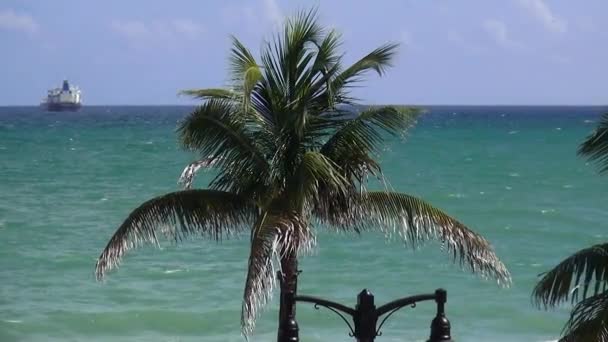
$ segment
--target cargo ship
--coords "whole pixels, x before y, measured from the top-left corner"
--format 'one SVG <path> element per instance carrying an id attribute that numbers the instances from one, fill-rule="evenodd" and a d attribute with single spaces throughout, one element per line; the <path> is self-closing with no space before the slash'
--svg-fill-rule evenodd
<path id="1" fill-rule="evenodd" d="M 82 105 L 81 102 L 81 90 L 77 87 L 71 86 L 67 80 L 64 80 L 61 88 L 54 88 L 49 90 L 46 98 L 41 103 L 41 107 L 49 111 L 76 111 L 80 109 Z"/>

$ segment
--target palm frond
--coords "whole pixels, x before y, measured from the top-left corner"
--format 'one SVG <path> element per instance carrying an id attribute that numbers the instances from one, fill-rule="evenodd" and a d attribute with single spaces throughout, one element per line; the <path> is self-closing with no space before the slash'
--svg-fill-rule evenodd
<path id="1" fill-rule="evenodd" d="M 203 168 L 209 168 L 213 166 L 217 163 L 218 159 L 211 157 L 197 161 L 193 162 L 186 166 L 186 167 L 183 171 L 178 180 L 178 184 L 182 185 L 185 190 L 190 189 L 193 183 L 194 177 L 199 170 Z"/>
<path id="2" fill-rule="evenodd" d="M 331 70 L 339 71 L 342 54 L 338 53 L 338 49 L 342 44 L 340 33 L 332 29 L 327 32 L 321 40 L 312 42 L 316 47 L 316 53 L 314 63 L 311 69 L 311 75 L 313 78 L 309 79 L 309 83 L 314 83 L 315 78 L 325 81 L 329 81 L 334 74 Z"/>
<path id="3" fill-rule="evenodd" d="M 242 93 L 244 110 L 247 111 L 249 107 L 251 94 L 255 86 L 262 78 L 262 73 L 261 68 L 256 61 L 252 54 L 236 37 L 232 36 L 232 47 L 230 57 L 230 73 L 231 71 L 233 85 L 235 89 Z"/>
<path id="4" fill-rule="evenodd" d="M 343 120 L 342 127 L 335 132 L 325 143 L 319 151 L 342 167 L 348 177 L 355 177 L 361 181 L 363 176 L 368 172 L 379 173 L 381 169 L 372 156 L 378 152 L 385 139 L 383 132 L 393 135 L 404 134 L 407 129 L 414 125 L 419 113 L 418 109 L 403 107 L 390 107 L 372 107 L 362 112 L 355 118 L 351 120 Z"/>
<path id="5" fill-rule="evenodd" d="M 585 141 L 579 146 L 578 154 L 587 157 L 591 162 L 595 162 L 600 168 L 600 173 L 605 173 L 608 169 L 608 113 L 604 113 L 597 127 L 593 133 L 586 137 Z"/>
<path id="6" fill-rule="evenodd" d="M 301 253 L 311 248 L 314 243 L 314 237 L 306 224 L 301 221 L 297 215 L 287 214 L 280 212 L 266 212 L 259 217 L 252 231 L 251 242 L 251 247 L 241 315 L 241 321 L 242 333 L 246 336 L 251 334 L 255 326 L 255 321 L 261 308 L 270 300 L 276 281 L 276 269 L 280 267 L 280 260 L 282 256 L 293 253 Z"/>
<path id="7" fill-rule="evenodd" d="M 144 243 L 158 244 L 158 233 L 176 241 L 188 236 L 199 235 L 216 240 L 248 230 L 247 225 L 252 223 L 257 215 L 257 211 L 250 201 L 234 194 L 211 190 L 186 190 L 171 193 L 152 199 L 142 204 L 132 212 L 116 231 L 99 257 L 96 266 L 96 275 L 98 279 L 102 279 L 107 271 L 118 266 L 121 258 L 127 251 Z"/>
<path id="8" fill-rule="evenodd" d="M 263 149 L 264 145 L 259 144 L 260 140 L 255 138 L 256 133 L 247 127 L 247 117 L 238 114 L 239 107 L 220 100 L 209 100 L 194 111 L 183 121 L 178 129 L 182 145 L 187 148 L 197 151 L 204 159 L 208 159 L 217 166 L 219 173 L 212 188 L 241 194 L 241 188 L 248 187 L 250 182 L 256 182 L 263 185 L 268 173 L 268 164 L 265 159 Z"/>
<path id="9" fill-rule="evenodd" d="M 179 92 L 179 95 L 184 95 L 203 100 L 209 99 L 226 100 L 233 100 L 237 97 L 237 93 L 230 90 L 219 88 L 211 88 L 207 89 L 193 89 L 183 90 Z"/>
<path id="10" fill-rule="evenodd" d="M 382 107 L 371 107 L 357 115 L 354 119 L 346 120 L 342 120 L 343 126 L 333 134 L 330 138 L 324 145 L 321 151 L 325 153 L 330 153 L 341 147 L 355 148 L 368 152 L 373 152 L 383 140 L 382 131 L 392 135 L 403 133 L 415 123 L 419 113 L 418 109 L 406 107 L 384 106 Z"/>
<path id="11" fill-rule="evenodd" d="M 608 342 L 608 293 L 601 293 L 583 300 L 577 304 L 571 313 L 570 317 L 562 332 L 563 336 L 559 341 L 562 342 Z"/>
<path id="12" fill-rule="evenodd" d="M 232 152 L 240 154 L 241 158 L 254 159 L 264 165 L 265 161 L 246 128 L 244 120 L 239 116 L 234 113 L 240 110 L 227 102 L 220 100 L 212 99 L 207 101 L 197 108 L 181 123 L 177 130 L 183 147 L 187 149 L 195 150 L 205 157 L 218 157 L 224 154 Z"/>
<path id="13" fill-rule="evenodd" d="M 547 307 L 556 305 L 570 298 L 574 301 L 578 299 L 581 287 L 583 292 L 582 297 L 586 298 L 589 287 L 592 287 L 594 295 L 606 290 L 608 283 L 608 244 L 600 244 L 587 248 L 583 249 L 570 256 L 561 262 L 554 268 L 543 276 L 536 286 L 532 295 L 537 305 Z"/>
<path id="14" fill-rule="evenodd" d="M 300 185 L 298 191 L 291 191 L 291 195 L 295 198 L 294 207 L 301 208 L 306 212 L 310 210 L 319 203 L 319 195 L 334 196 L 345 195 L 350 189 L 350 184 L 347 178 L 344 177 L 338 165 L 324 155 L 318 152 L 310 151 L 304 154 L 297 177 L 299 177 L 292 183 Z"/>
<path id="15" fill-rule="evenodd" d="M 391 63 L 396 54 L 399 44 L 389 43 L 381 46 L 354 63 L 336 76 L 332 82 L 332 89 L 338 91 L 345 87 L 348 87 L 363 80 L 363 75 L 370 71 L 374 71 L 381 77 L 392 64 Z"/>
<path id="16" fill-rule="evenodd" d="M 282 33 L 277 36 L 263 47 L 261 55 L 261 60 L 263 67 L 263 81 L 258 92 L 258 104 L 264 104 L 266 108 L 265 112 L 272 116 L 272 121 L 281 129 L 288 127 L 299 133 L 306 122 L 306 111 L 302 110 L 302 100 L 309 88 L 308 77 L 311 67 L 315 62 L 316 51 L 309 46 L 320 40 L 323 35 L 323 29 L 318 24 L 316 10 L 312 10 L 300 12 L 294 17 L 287 20 Z"/>
<path id="17" fill-rule="evenodd" d="M 389 236 L 397 235 L 412 246 L 416 246 L 425 241 L 432 239 L 440 241 L 454 260 L 462 266 L 467 266 L 475 273 L 479 273 L 483 278 L 490 277 L 496 279 L 499 284 L 508 286 L 511 280 L 510 275 L 504 264 L 499 260 L 489 242 L 460 222 L 420 199 L 406 194 L 380 191 L 382 192 L 364 192 L 356 198 L 350 210 L 338 211 L 332 213 L 334 224 L 353 228 L 358 231 L 368 231 L 374 229 L 379 229 Z"/>

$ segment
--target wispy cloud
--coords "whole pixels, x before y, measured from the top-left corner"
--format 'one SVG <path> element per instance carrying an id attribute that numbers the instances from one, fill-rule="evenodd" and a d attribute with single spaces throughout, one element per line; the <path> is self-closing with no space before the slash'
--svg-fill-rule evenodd
<path id="1" fill-rule="evenodd" d="M 277 25 L 282 23 L 284 19 L 284 16 L 281 10 L 276 1 L 277 0 L 263 0 L 264 10 L 264 12 L 267 17 L 273 24 Z"/>
<path id="2" fill-rule="evenodd" d="M 149 23 L 140 21 L 114 21 L 110 24 L 110 28 L 115 32 L 132 42 L 139 44 L 149 42 L 172 40 L 179 38 L 196 39 L 203 35 L 205 31 L 203 27 L 192 20 L 188 19 L 175 19 L 166 21 Z"/>
<path id="3" fill-rule="evenodd" d="M 407 48 L 411 48 L 413 45 L 413 41 L 412 36 L 410 32 L 406 30 L 402 30 L 401 33 L 401 40 L 402 44 L 406 46 Z"/>
<path id="4" fill-rule="evenodd" d="M 558 33 L 562 33 L 567 31 L 567 22 L 561 18 L 555 15 L 549 6 L 542 0 L 518 0 L 518 3 L 541 23 L 545 29 L 549 31 Z"/>
<path id="5" fill-rule="evenodd" d="M 10 9 L 8 10 L 0 10 L 0 30 L 7 30 L 24 32 L 30 34 L 34 34 L 38 32 L 39 26 L 32 16 L 25 14 L 19 14 Z"/>
<path id="6" fill-rule="evenodd" d="M 276 0 L 259 0 L 257 1 L 249 1 L 244 3 L 234 4 L 229 4 L 221 9 L 224 23 L 232 27 L 236 27 L 244 29 L 248 32 L 267 32 L 270 26 L 279 27 L 285 19 L 285 15 L 278 4 Z"/>
<path id="7" fill-rule="evenodd" d="M 449 29 L 446 34 L 446 40 L 452 45 L 457 48 L 458 53 L 461 53 L 469 55 L 477 55 L 485 53 L 488 49 L 474 42 L 462 35 L 460 32 L 453 29 Z"/>
<path id="8" fill-rule="evenodd" d="M 483 27 L 496 44 L 504 48 L 509 49 L 519 49 L 523 48 L 523 44 L 512 39 L 509 34 L 506 24 L 504 22 L 494 19 L 488 19 L 483 22 Z"/>
<path id="9" fill-rule="evenodd" d="M 188 38 L 195 39 L 199 37 L 205 33 L 205 29 L 200 25 L 189 19 L 177 19 L 172 21 L 172 27 L 175 34 L 187 37 Z"/>
<path id="10" fill-rule="evenodd" d="M 150 34 L 150 30 L 143 22 L 137 21 L 124 21 L 122 22 L 118 21 L 113 21 L 110 26 L 115 32 L 120 34 L 124 36 L 129 39 L 140 39 L 145 37 Z"/>

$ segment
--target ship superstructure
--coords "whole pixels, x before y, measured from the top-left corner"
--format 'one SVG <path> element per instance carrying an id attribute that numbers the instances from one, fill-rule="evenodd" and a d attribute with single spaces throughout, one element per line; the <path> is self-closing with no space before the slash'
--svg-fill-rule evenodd
<path id="1" fill-rule="evenodd" d="M 77 87 L 71 86 L 67 80 L 64 80 L 61 88 L 55 88 L 49 90 L 46 98 L 42 101 L 41 106 L 50 111 L 74 111 L 81 108 L 81 90 Z"/>

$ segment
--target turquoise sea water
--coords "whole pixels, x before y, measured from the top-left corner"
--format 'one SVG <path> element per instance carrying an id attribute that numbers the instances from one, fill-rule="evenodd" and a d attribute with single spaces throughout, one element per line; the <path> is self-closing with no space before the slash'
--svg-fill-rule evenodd
<path id="1" fill-rule="evenodd" d="M 96 257 L 128 212 L 148 198 L 178 189 L 176 181 L 184 166 L 195 157 L 178 149 L 174 132 L 176 122 L 188 112 L 189 107 L 88 107 L 77 113 L 44 113 L 35 108 L 0 108 L 0 341 L 241 341 L 239 320 L 248 249 L 248 238 L 218 243 L 196 240 L 176 246 L 165 242 L 161 250 L 151 247 L 131 251 L 118 271 L 112 272 L 104 283 L 95 282 L 93 272 Z M 317 253 L 301 261 L 300 294 L 317 295 L 354 306 L 356 294 L 365 286 L 375 294 L 378 305 L 401 296 L 430 292 L 441 286 L 448 290 L 447 312 L 456 341 L 554 341 L 567 317 L 568 307 L 544 313 L 531 306 L 530 294 L 539 274 L 579 248 L 608 239 L 606 213 L 608 178 L 598 176 L 595 169 L 576 156 L 576 147 L 593 128 L 603 107 L 434 107 L 410 133 L 405 142 L 392 141 L 383 154 L 383 169 L 394 189 L 423 197 L 488 237 L 512 273 L 514 285 L 507 290 L 453 266 L 435 242 L 413 251 L 376 233 L 354 236 L 319 232 Z M 385 325 L 379 341 L 426 341 L 434 307 L 425 303 L 397 312 Z M 302 341 L 350 341 L 345 324 L 331 312 L 300 303 L 298 313 Z M 277 300 L 269 305 L 259 321 L 252 341 L 272 341 L 276 335 Z M 203 187 L 210 176 L 203 174 L 195 183 Z"/>

